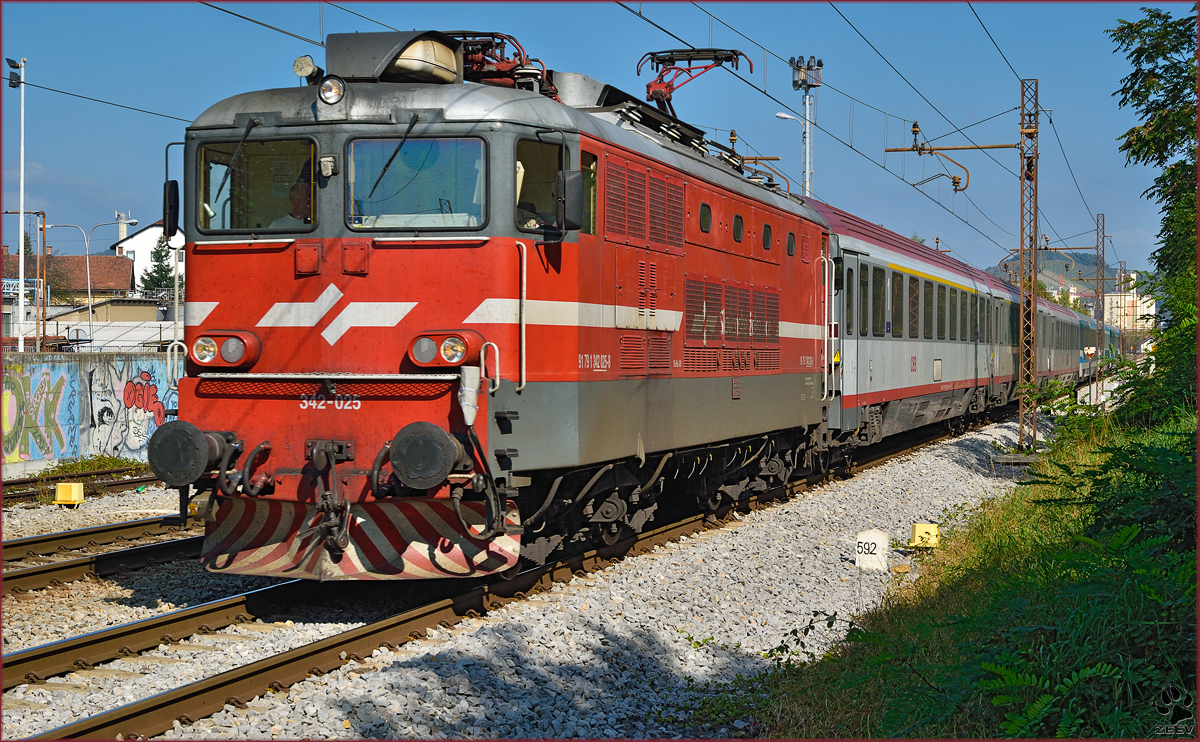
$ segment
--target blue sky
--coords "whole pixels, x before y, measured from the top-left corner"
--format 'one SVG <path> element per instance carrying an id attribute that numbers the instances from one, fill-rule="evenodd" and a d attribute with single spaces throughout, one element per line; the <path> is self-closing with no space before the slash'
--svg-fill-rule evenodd
<path id="1" fill-rule="evenodd" d="M 738 70 L 757 90 L 722 71 L 713 71 L 676 92 L 675 108 L 682 119 L 719 130 L 710 135 L 724 143 L 735 128 L 741 153 L 779 156 L 797 191 L 802 167 L 801 126 L 774 116 L 783 108 L 760 89 L 799 112 L 802 94 L 792 91 L 788 67 L 773 56 L 815 55 L 823 60 L 826 84 L 817 95 L 814 176 L 814 196 L 899 232 L 940 239 L 959 257 L 981 267 L 996 264 L 1016 241 L 1019 199 L 1016 171 L 1016 151 L 973 152 L 950 154 L 970 170 L 969 206 L 941 178 L 924 187 L 931 200 L 904 183 L 937 172 L 929 157 L 889 154 L 885 163 L 882 148 L 908 146 L 912 119 L 930 139 L 1001 113 L 967 132 L 976 143 L 1016 143 L 1019 82 L 965 3 L 838 3 L 837 8 L 946 118 L 894 72 L 828 3 L 626 3 L 692 45 L 742 49 L 755 65 Z M 241 91 L 297 85 L 290 64 L 303 53 L 323 61 L 322 48 L 197 3 L 5 3 L 3 7 L 3 57 L 28 58 L 28 82 L 191 120 L 213 103 Z M 1040 204 L 1051 243 L 1084 246 L 1094 244 L 1094 213 L 1103 213 L 1114 245 L 1108 260 L 1123 259 L 1134 269 L 1146 268 L 1158 228 L 1158 209 L 1139 195 L 1152 183 L 1153 170 L 1126 165 L 1115 140 L 1137 120 L 1111 96 L 1130 69 L 1105 33 L 1120 20 L 1141 17 L 1134 3 L 980 3 L 974 8 L 1019 76 L 1039 78 L 1041 108 L 1053 110 L 1052 118 L 1080 188 L 1078 192 L 1046 116 L 1042 119 Z M 30 87 L 26 91 L 26 209 L 47 211 L 49 222 L 91 225 L 112 221 L 118 209 L 148 224 L 160 217 L 165 144 L 183 138 L 184 122 L 131 112 Z M 634 74 L 642 53 L 684 45 L 615 3 L 345 3 L 338 5 L 398 28 L 495 30 L 514 35 L 550 68 L 582 72 L 636 94 L 644 94 L 648 73 Z M 220 3 L 224 7 L 312 40 L 329 33 L 386 30 L 328 3 Z M 3 201 L 5 211 L 18 208 L 19 91 L 3 87 Z M 75 230 L 52 230 L 50 242 L 58 252 L 82 253 L 82 239 Z M 106 253 L 117 227 L 96 229 L 92 253 Z M 17 218 L 3 217 L 4 243 L 17 244 Z M 180 148 L 172 148 L 171 178 L 181 175 Z M 961 133 L 937 139 L 937 144 L 968 144 Z M 1191 6 L 1178 3 L 1161 6 L 1178 16 Z"/>

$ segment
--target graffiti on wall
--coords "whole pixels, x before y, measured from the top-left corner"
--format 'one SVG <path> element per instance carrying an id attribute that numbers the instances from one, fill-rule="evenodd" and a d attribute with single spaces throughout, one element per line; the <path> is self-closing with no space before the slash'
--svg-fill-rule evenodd
<path id="1" fill-rule="evenodd" d="M 79 447 L 77 417 L 79 407 L 76 378 L 70 369 L 56 364 L 27 364 L 5 368 L 2 394 L 0 394 L 0 424 L 3 434 L 3 460 L 5 464 L 35 461 L 77 456 Z"/>
<path id="2" fill-rule="evenodd" d="M 147 363 L 144 357 L 115 356 L 85 367 L 82 376 L 86 381 L 88 412 L 87 425 L 81 429 L 81 447 L 93 453 L 145 459 L 148 439 L 166 419 L 166 409 L 173 406 L 176 393 L 168 390 L 165 382 L 166 362 L 157 358 Z"/>
<path id="3" fill-rule="evenodd" d="M 168 418 L 167 411 L 177 407 L 177 393 L 170 390 L 166 382 L 167 365 L 162 354 L 26 354 L 27 364 L 5 366 L 0 412 L 3 428 L 4 475 L 13 476 L 34 472 L 60 458 L 102 454 L 146 460 L 148 439 Z"/>

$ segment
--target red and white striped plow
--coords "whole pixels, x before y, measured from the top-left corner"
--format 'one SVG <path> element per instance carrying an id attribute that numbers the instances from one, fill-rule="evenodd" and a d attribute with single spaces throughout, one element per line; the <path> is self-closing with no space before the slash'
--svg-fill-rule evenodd
<path id="1" fill-rule="evenodd" d="M 323 517 L 313 504 L 284 501 L 218 497 L 214 520 L 207 524 L 201 561 L 208 571 L 322 580 L 349 580 L 440 579 L 450 577 L 476 577 L 502 571 L 517 564 L 520 548 L 520 535 L 503 534 L 487 541 L 476 540 L 463 532 L 449 499 L 415 498 L 399 502 L 351 504 L 350 543 L 336 562 L 325 547 L 325 528 L 316 527 Z M 478 533 L 485 528 L 485 503 L 461 502 L 463 521 Z M 519 515 L 513 502 L 508 501 L 506 523 L 519 526 Z"/>

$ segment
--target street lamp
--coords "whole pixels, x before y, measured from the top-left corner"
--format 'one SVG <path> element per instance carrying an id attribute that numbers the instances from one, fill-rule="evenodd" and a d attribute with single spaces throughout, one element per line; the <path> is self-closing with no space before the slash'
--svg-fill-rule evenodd
<path id="1" fill-rule="evenodd" d="M 25 228 L 25 206 L 25 90 L 24 85 L 26 58 L 21 58 L 20 63 L 10 57 L 5 59 L 11 69 L 19 71 L 10 73 L 9 80 L 10 87 L 20 87 L 21 97 L 20 155 L 19 178 L 19 237 L 18 241 L 19 263 L 18 336 L 18 351 L 24 351 L 24 327 L 26 307 L 25 294 L 25 254 L 24 250 Z"/>
<path id="2" fill-rule="evenodd" d="M 139 222 L 135 219 L 124 219 L 122 220 L 98 224 L 94 226 L 89 231 L 84 232 L 83 228 L 72 224 L 61 224 L 49 225 L 47 229 L 58 227 L 68 227 L 78 229 L 84 237 L 85 243 L 85 260 L 87 284 L 88 306 L 89 344 L 94 343 L 92 297 L 92 283 L 90 275 L 90 238 L 95 229 L 101 226 L 107 226 L 122 223 L 134 226 Z"/>
<path id="3" fill-rule="evenodd" d="M 810 89 L 822 86 L 823 61 L 810 56 L 806 63 L 802 55 L 800 57 L 788 59 L 793 71 L 793 90 L 804 90 L 804 118 L 799 118 L 782 113 L 776 113 L 777 118 L 797 120 L 803 124 L 803 150 L 804 154 L 803 187 L 803 195 L 807 198 L 812 198 L 812 139 L 811 132 L 812 110 L 812 98 Z"/>

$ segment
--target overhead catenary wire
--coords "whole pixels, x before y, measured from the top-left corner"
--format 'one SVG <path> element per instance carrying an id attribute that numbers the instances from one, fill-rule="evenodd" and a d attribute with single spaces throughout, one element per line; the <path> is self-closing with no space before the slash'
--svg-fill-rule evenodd
<path id="1" fill-rule="evenodd" d="M 370 17 L 331 2 L 326 2 L 325 4 L 338 9 L 355 16 L 392 30 L 397 31 L 401 30 Z"/>
<path id="2" fill-rule="evenodd" d="M 201 1 L 200 4 L 264 27 L 294 38 L 323 48 L 326 45 L 320 41 L 308 38 L 235 12 L 209 3 Z"/>
<path id="3" fill-rule="evenodd" d="M 1000 54 L 1002 58 L 1018 81 L 1021 80 L 1020 76 L 1015 70 L 1003 52 L 970 2 L 967 4 L 986 34 Z"/>
<path id="4" fill-rule="evenodd" d="M 913 185 L 885 167 L 865 153 L 850 146 L 847 142 L 813 121 L 812 126 L 894 177 L 911 186 Z M 1006 253 L 1009 251 L 989 235 L 979 229 L 942 204 L 935 198 L 917 188 L 913 188 L 939 206 Z M 760 89 L 754 84 L 727 67 L 721 67 L 727 72 L 803 120 L 803 115 L 784 102 L 767 92 Z M 635 15 L 677 41 L 691 48 L 696 48 L 683 39 L 619 0 L 615 0 L 616 4 Z M 1010 234 L 980 210 L 986 220 L 1000 231 Z"/>
<path id="5" fill-rule="evenodd" d="M 56 89 L 24 81 L 21 84 L 31 87 L 103 104 L 123 109 L 175 120 L 191 124 L 191 120 L 122 104 Z"/>

